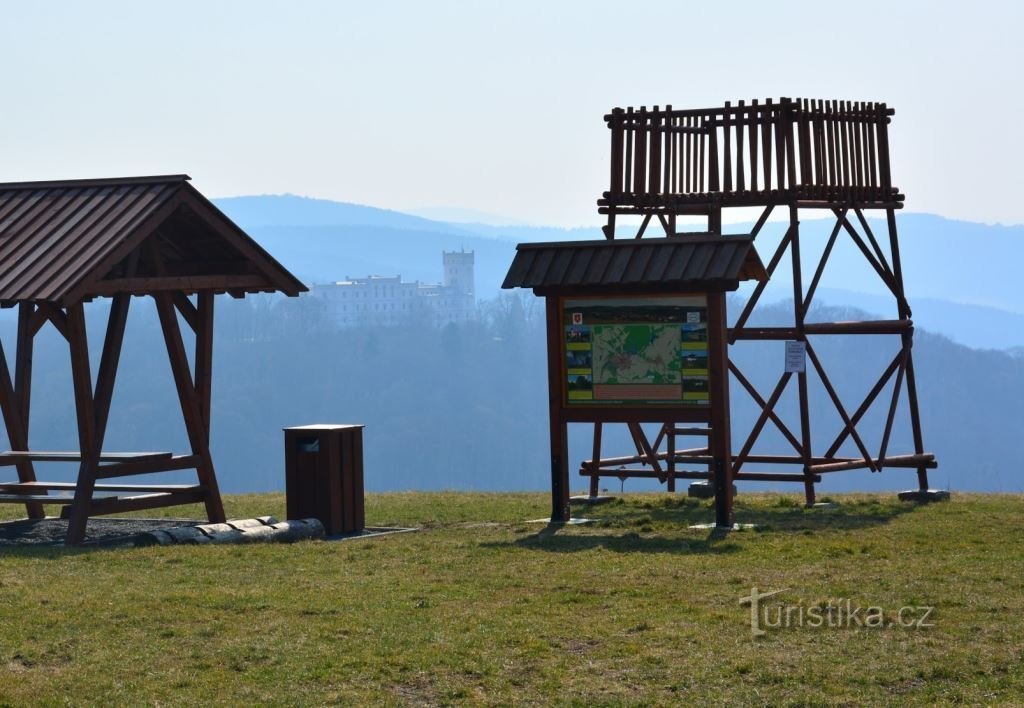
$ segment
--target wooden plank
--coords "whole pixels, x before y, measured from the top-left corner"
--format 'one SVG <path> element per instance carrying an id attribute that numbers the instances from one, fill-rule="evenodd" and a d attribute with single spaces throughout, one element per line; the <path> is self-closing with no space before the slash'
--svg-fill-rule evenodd
<path id="1" fill-rule="evenodd" d="M 650 118 L 650 132 L 649 149 L 650 153 L 648 183 L 647 191 L 651 194 L 657 194 L 661 192 L 662 140 L 663 133 L 662 124 L 662 117 L 658 110 L 658 106 L 655 106 Z"/>
<path id="2" fill-rule="evenodd" d="M 647 167 L 647 148 L 648 118 L 646 108 L 641 106 L 637 120 L 634 170 L 633 180 L 634 178 L 633 191 L 637 194 L 643 194 L 648 191 L 646 187 Z"/>
<path id="3" fill-rule="evenodd" d="M 752 191 L 758 191 L 759 180 L 758 145 L 758 130 L 759 104 L 758 99 L 753 99 L 751 103 L 750 115 L 752 119 L 749 124 L 748 128 L 749 132 L 749 155 L 750 187 Z"/>
<path id="4" fill-rule="evenodd" d="M 45 504 L 50 504 L 71 505 L 74 501 L 72 497 L 53 497 L 48 495 L 14 494 L 0 494 L 0 503 L 32 504 L 36 505 Z"/>
<path id="5" fill-rule="evenodd" d="M 736 190 L 742 192 L 746 190 L 744 159 L 744 133 L 742 125 L 736 125 L 736 157 L 735 161 L 736 167 Z M 743 112 L 745 107 L 745 102 L 741 99 L 738 103 L 741 121 L 744 116 Z"/>
<path id="6" fill-rule="evenodd" d="M 627 194 L 634 193 L 633 184 L 634 184 L 633 175 L 634 168 L 633 159 L 635 136 L 635 123 L 633 115 L 633 109 L 631 106 L 628 110 L 628 119 L 625 124 L 624 190 Z"/>
<path id="7" fill-rule="evenodd" d="M 93 485 L 95 491 L 161 492 L 196 491 L 203 491 L 202 485 L 172 484 L 98 484 Z M 26 483 L 0 483 L 0 490 L 9 492 L 30 493 L 34 490 L 62 490 L 69 491 L 75 489 L 76 484 L 68 482 L 37 482 Z"/>
<path id="8" fill-rule="evenodd" d="M 109 480 L 114 477 L 129 476 L 136 474 L 149 474 L 159 472 L 167 472 L 178 469 L 196 469 L 201 461 L 199 455 L 175 455 L 169 458 L 164 458 L 136 460 L 100 465 L 96 470 L 96 480 Z"/>
<path id="9" fill-rule="evenodd" d="M 22 461 L 75 462 L 81 462 L 83 458 L 82 452 L 68 451 L 24 451 L 20 450 L 0 452 L 0 464 L 11 464 Z M 108 452 L 98 455 L 98 461 L 113 462 L 143 460 L 166 460 L 172 457 L 172 452 Z"/>
<path id="10" fill-rule="evenodd" d="M 615 194 L 621 194 L 623 190 L 623 157 L 624 141 L 623 112 L 619 107 L 612 111 L 612 120 L 610 123 L 611 137 L 610 193 Z"/>
<path id="11" fill-rule="evenodd" d="M 730 193 L 733 189 L 732 168 L 733 170 L 732 151 L 732 137 L 730 103 L 728 100 L 725 104 L 726 111 L 723 117 L 723 163 L 722 167 L 724 177 L 723 190 Z"/>
<path id="12" fill-rule="evenodd" d="M 272 284 L 263 275 L 239 275 L 158 276 L 125 278 L 97 281 L 84 292 L 83 297 L 107 296 L 119 293 L 127 293 L 138 295 L 171 292 L 187 293 L 208 290 L 234 290 L 243 291 L 273 288 Z"/>
<path id="13" fill-rule="evenodd" d="M 197 503 L 203 502 L 207 497 L 207 493 L 202 491 L 194 491 L 190 492 L 162 493 L 147 494 L 129 497 L 111 497 L 92 500 L 87 510 L 88 516 L 106 515 Z M 67 508 L 62 514 L 62 519 L 68 512 Z"/>

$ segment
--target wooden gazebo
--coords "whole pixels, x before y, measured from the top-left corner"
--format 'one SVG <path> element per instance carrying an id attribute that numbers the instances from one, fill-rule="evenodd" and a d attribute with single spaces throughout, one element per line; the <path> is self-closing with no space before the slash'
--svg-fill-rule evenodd
<path id="1" fill-rule="evenodd" d="M 16 467 L 18 482 L 0 483 L 0 502 L 25 504 L 29 518 L 42 518 L 44 504 L 64 504 L 63 517 L 69 520 L 66 543 L 82 543 L 89 516 L 203 502 L 210 522 L 225 518 L 209 448 L 214 296 L 223 292 L 239 298 L 248 293 L 279 292 L 295 297 L 307 288 L 188 183 L 186 174 L 136 178 L 0 184 L 0 307 L 18 307 L 17 343 L 13 377 L 0 345 L 0 405 L 11 449 L 0 454 L 0 465 Z M 186 455 L 167 452 L 110 453 L 102 449 L 131 296 L 151 296 L 156 305 L 191 449 Z M 28 440 L 33 340 L 46 323 L 53 325 L 69 344 L 79 443 L 77 452 L 29 451 Z M 112 298 L 96 381 L 92 380 L 83 305 L 98 297 Z M 137 475 L 195 468 L 199 483 L 192 485 L 159 485 L 100 482 Z M 37 481 L 33 465 L 37 461 L 68 461 L 80 465 L 76 483 Z M 194 367 L 190 367 L 178 319 L 179 314 L 195 334 Z"/>

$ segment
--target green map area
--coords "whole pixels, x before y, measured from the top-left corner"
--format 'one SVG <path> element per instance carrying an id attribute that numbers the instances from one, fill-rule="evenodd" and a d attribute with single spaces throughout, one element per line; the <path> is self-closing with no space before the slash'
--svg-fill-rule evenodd
<path id="1" fill-rule="evenodd" d="M 681 337 L 679 324 L 607 324 L 593 326 L 593 384 L 679 384 L 681 380 L 680 365 L 680 351 Z"/>

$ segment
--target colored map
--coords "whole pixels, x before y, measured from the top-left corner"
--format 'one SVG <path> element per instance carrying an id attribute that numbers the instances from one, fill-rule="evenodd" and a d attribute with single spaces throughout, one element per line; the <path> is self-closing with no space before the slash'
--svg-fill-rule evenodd
<path id="1" fill-rule="evenodd" d="M 681 380 L 680 356 L 681 340 L 680 325 L 674 324 L 594 324 L 593 329 L 593 384 L 679 384 Z"/>

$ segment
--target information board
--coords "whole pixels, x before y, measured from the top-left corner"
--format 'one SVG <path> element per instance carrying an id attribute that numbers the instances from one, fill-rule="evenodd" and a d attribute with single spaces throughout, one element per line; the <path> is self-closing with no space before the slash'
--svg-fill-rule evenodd
<path id="1" fill-rule="evenodd" d="M 562 301 L 564 379 L 567 404 L 573 406 L 602 405 L 669 405 L 706 406 L 710 403 L 709 394 L 707 311 L 706 296 L 648 296 L 575 299 L 565 297 Z"/>

